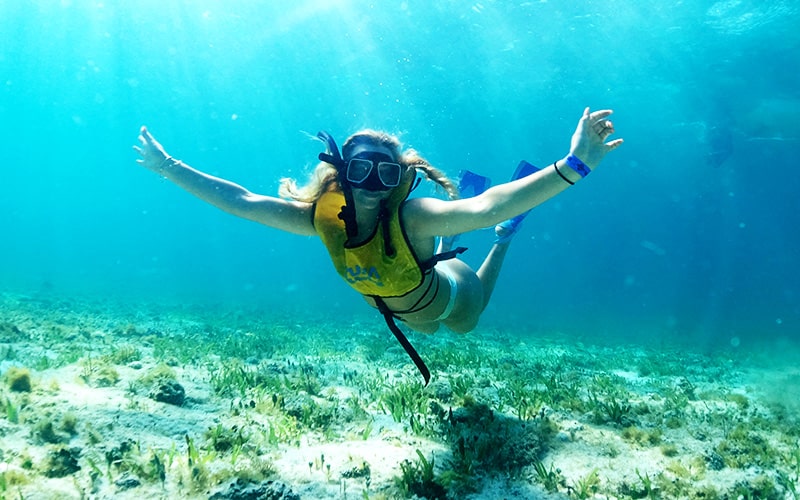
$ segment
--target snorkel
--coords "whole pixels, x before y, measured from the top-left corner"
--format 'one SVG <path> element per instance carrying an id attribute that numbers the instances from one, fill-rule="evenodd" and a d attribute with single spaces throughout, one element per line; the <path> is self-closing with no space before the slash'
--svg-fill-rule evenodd
<path id="1" fill-rule="evenodd" d="M 333 137 L 327 131 L 319 131 L 317 136 L 326 146 L 326 152 L 323 152 L 318 155 L 318 159 L 332 165 L 336 168 L 340 175 L 346 166 L 339 149 Z"/>
<path id="2" fill-rule="evenodd" d="M 333 137 L 327 131 L 319 131 L 317 136 L 326 146 L 326 151 L 318 154 L 318 160 L 331 164 L 337 169 L 339 184 L 345 199 L 345 205 L 341 207 L 341 210 L 338 216 L 344 223 L 348 242 L 358 234 L 358 229 L 356 220 L 355 207 L 351 186 L 347 181 L 346 176 L 346 170 L 347 166 Z"/>

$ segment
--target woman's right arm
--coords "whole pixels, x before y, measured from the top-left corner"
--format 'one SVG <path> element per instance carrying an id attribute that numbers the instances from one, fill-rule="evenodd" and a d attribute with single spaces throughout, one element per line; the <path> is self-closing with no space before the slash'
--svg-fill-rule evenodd
<path id="1" fill-rule="evenodd" d="M 136 161 L 146 168 L 161 175 L 193 195 L 231 214 L 288 232 L 304 235 L 317 235 L 312 223 L 312 204 L 285 200 L 279 198 L 255 194 L 232 182 L 203 173 L 169 156 L 161 146 L 143 126 L 139 138 L 141 145 L 133 147 L 143 157 Z"/>

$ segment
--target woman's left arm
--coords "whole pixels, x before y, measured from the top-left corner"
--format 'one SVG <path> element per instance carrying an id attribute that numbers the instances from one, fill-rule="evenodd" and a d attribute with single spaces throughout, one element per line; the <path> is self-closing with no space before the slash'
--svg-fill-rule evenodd
<path id="1" fill-rule="evenodd" d="M 552 165 L 524 178 L 492 187 L 480 195 L 468 199 L 449 201 L 432 198 L 420 198 L 409 200 L 404 208 L 404 222 L 407 228 L 419 236 L 444 236 L 457 234 L 491 226 L 531 209 L 560 193 L 596 168 L 607 153 L 623 144 L 623 139 L 607 140 L 614 131 L 613 123 L 607 118 L 613 113 L 610 109 L 591 112 L 587 106 L 572 137 L 569 154 Z"/>

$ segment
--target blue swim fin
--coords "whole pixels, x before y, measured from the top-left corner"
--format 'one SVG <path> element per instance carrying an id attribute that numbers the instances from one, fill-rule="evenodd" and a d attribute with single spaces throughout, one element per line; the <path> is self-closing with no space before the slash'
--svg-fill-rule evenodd
<path id="1" fill-rule="evenodd" d="M 459 182 L 458 187 L 462 198 L 467 198 L 476 196 L 487 190 L 491 185 L 491 180 L 487 177 L 473 172 L 469 170 L 463 170 L 459 172 Z"/>
<path id="2" fill-rule="evenodd" d="M 524 160 L 521 160 L 516 169 L 511 179 L 512 181 L 517 180 L 532 174 L 540 170 L 541 169 Z"/>
<path id="3" fill-rule="evenodd" d="M 516 216 L 506 220 L 498 224 L 495 229 L 497 236 L 495 243 L 505 243 L 509 242 L 519 229 L 523 219 L 531 212 L 529 210 Z M 537 172 L 541 169 L 522 159 L 518 165 L 510 181 L 517 180 Z"/>

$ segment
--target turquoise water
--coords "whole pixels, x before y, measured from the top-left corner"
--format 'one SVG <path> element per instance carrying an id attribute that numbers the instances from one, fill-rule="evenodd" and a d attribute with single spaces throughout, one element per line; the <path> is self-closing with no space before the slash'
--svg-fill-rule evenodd
<path id="1" fill-rule="evenodd" d="M 324 128 L 340 139 L 364 126 L 390 130 L 452 176 L 466 167 L 503 182 L 522 158 L 543 166 L 564 155 L 583 107 L 614 108 L 616 129 L 626 142 L 586 181 L 535 210 L 516 239 L 484 323 L 529 332 L 556 330 L 600 338 L 611 336 L 695 341 L 723 346 L 765 339 L 797 339 L 800 314 L 797 216 L 800 181 L 793 171 L 800 148 L 799 8 L 790 1 L 604 2 L 385 2 L 333 1 L 265 2 L 243 1 L 98 2 L 66 1 L 0 2 L 0 131 L 4 152 L 0 193 L 0 286 L 3 290 L 189 302 L 254 303 L 270 309 L 307 304 L 319 313 L 370 314 L 364 303 L 337 278 L 319 241 L 284 234 L 220 213 L 136 165 L 133 149 L 140 125 L 146 125 L 172 155 L 200 169 L 238 182 L 258 193 L 275 194 L 281 176 L 303 177 L 314 166 L 321 145 L 307 137 Z M 487 250 L 493 234 L 481 231 L 464 238 L 471 248 L 464 259 L 477 267 Z"/>

